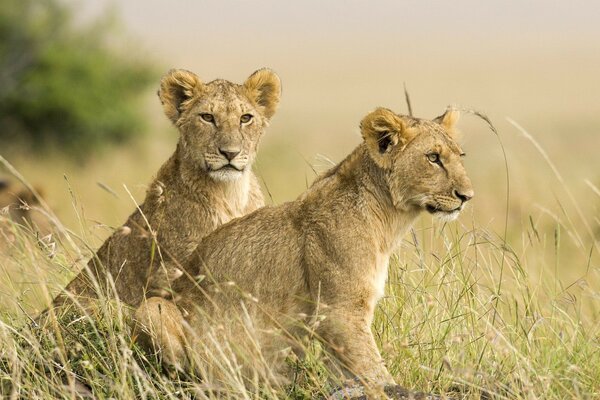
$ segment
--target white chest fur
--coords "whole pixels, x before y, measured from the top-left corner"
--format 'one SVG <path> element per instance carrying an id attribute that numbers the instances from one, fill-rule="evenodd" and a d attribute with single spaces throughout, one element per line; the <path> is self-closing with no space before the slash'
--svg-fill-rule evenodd
<path id="1" fill-rule="evenodd" d="M 375 303 L 382 298 L 385 292 L 385 286 L 387 279 L 388 275 L 389 261 L 389 254 L 378 254 L 376 261 L 376 267 L 375 272 L 373 276 L 373 284 L 375 296 L 374 301 Z"/>
<path id="2" fill-rule="evenodd" d="M 250 186 L 250 173 L 247 169 L 239 179 L 225 186 L 224 191 L 225 198 L 227 202 L 233 217 L 238 217 L 243 215 L 248 202 Z"/>
<path id="3" fill-rule="evenodd" d="M 245 215 L 245 211 L 248 204 L 250 187 L 250 172 L 245 171 L 239 179 L 233 181 L 219 182 L 218 190 L 221 190 L 221 198 L 219 201 L 218 205 L 214 205 L 213 215 L 216 226 L 219 226 L 235 218 Z"/>

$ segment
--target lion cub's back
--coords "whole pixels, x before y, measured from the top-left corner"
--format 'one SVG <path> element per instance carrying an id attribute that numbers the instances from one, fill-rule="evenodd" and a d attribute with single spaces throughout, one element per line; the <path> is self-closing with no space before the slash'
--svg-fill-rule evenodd
<path id="1" fill-rule="evenodd" d="M 281 297 L 304 291 L 304 274 L 301 263 L 302 235 L 297 228 L 294 217 L 295 203 L 288 203 L 277 207 L 267 206 L 241 218 L 232 221 L 220 227 L 204 239 L 198 247 L 195 269 L 200 273 L 209 271 L 216 281 L 225 282 L 232 282 L 255 295 L 261 297 L 265 300 L 271 299 L 276 300 Z"/>

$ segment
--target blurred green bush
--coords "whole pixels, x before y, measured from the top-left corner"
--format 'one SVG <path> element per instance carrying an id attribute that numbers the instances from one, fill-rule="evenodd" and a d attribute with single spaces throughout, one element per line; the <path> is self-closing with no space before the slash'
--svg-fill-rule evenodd
<path id="1" fill-rule="evenodd" d="M 143 122 L 140 111 L 139 95 L 155 80 L 155 69 L 146 61 L 135 61 L 125 53 L 126 47 L 108 19 L 97 21 L 88 27 L 75 27 L 71 10 L 62 0 L 2 0 L 0 11 L 0 149 L 17 145 L 38 151 L 49 148 L 61 150 L 76 158 L 82 158 L 110 143 L 121 142 L 143 131 Z"/>

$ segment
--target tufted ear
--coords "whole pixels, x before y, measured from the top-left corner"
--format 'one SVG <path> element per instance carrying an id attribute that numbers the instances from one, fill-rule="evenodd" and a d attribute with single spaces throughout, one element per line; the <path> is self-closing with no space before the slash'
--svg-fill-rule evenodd
<path id="1" fill-rule="evenodd" d="M 279 77 L 271 70 L 264 68 L 255 72 L 244 82 L 243 87 L 249 99 L 257 105 L 264 116 L 269 119 L 273 116 L 280 99 L 281 93 L 281 83 Z"/>
<path id="2" fill-rule="evenodd" d="M 452 136 L 455 136 L 457 132 L 455 126 L 458 121 L 460 117 L 460 111 L 452 107 L 448 107 L 444 114 L 436 117 L 433 121 L 443 126 L 448 133 Z"/>
<path id="3" fill-rule="evenodd" d="M 200 93 L 203 85 L 200 79 L 193 73 L 189 71 L 181 69 L 171 69 L 161 80 L 160 87 L 158 95 L 166 115 L 173 123 L 177 122 L 183 110 L 184 103 L 189 100 L 195 95 Z"/>
<path id="4" fill-rule="evenodd" d="M 402 117 L 385 108 L 378 108 L 364 117 L 360 124 L 361 133 L 371 156 L 378 165 L 385 168 L 389 165 L 390 154 L 393 148 L 398 146 L 402 149 L 413 136 L 406 128 L 406 124 Z"/>

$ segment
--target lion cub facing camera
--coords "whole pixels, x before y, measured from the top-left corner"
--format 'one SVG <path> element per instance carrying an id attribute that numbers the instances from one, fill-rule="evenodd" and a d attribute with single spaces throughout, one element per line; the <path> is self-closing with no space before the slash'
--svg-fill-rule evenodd
<path id="1" fill-rule="evenodd" d="M 161 351 L 166 362 L 185 368 L 206 358 L 211 349 L 228 341 L 235 344 L 235 350 L 246 354 L 244 363 L 251 363 L 257 350 L 277 368 L 276 360 L 282 349 L 295 345 L 301 337 L 311 332 L 322 341 L 345 376 L 375 383 L 394 383 L 393 379 L 383 362 L 370 329 L 377 301 L 383 295 L 390 255 L 420 212 L 424 210 L 448 219 L 456 218 L 466 202 L 472 198 L 473 191 L 462 162 L 463 153 L 453 138 L 453 127 L 459 113 L 451 109 L 435 120 L 425 120 L 397 114 L 380 107 L 363 118 L 360 126 L 364 141 L 343 161 L 318 178 L 310 188 L 296 200 L 279 206 L 267 207 L 220 227 L 202 241 L 190 261 L 185 264 L 186 274 L 172 282 L 173 298 L 151 297 L 138 308 L 135 318 L 143 328 L 142 337 L 148 344 Z"/>
<path id="2" fill-rule="evenodd" d="M 124 225 L 108 238 L 90 261 L 86 270 L 78 274 L 68 285 L 65 293 L 55 299 L 54 306 L 60 305 L 73 296 L 86 306 L 86 299 L 97 297 L 97 287 L 105 290 L 113 285 L 115 292 L 123 302 L 135 307 L 144 299 L 152 271 L 158 269 L 162 261 L 180 261 L 189 257 L 201 239 L 223 223 L 254 211 L 264 204 L 258 180 L 251 170 L 260 140 L 280 100 L 281 86 L 278 76 L 267 68 L 254 72 L 242 85 L 219 79 L 204 84 L 193 72 L 177 69 L 170 71 L 162 78 L 158 95 L 166 115 L 179 130 L 180 136 L 175 152 L 162 166 L 150 186 L 143 204 L 131 215 Z"/>

